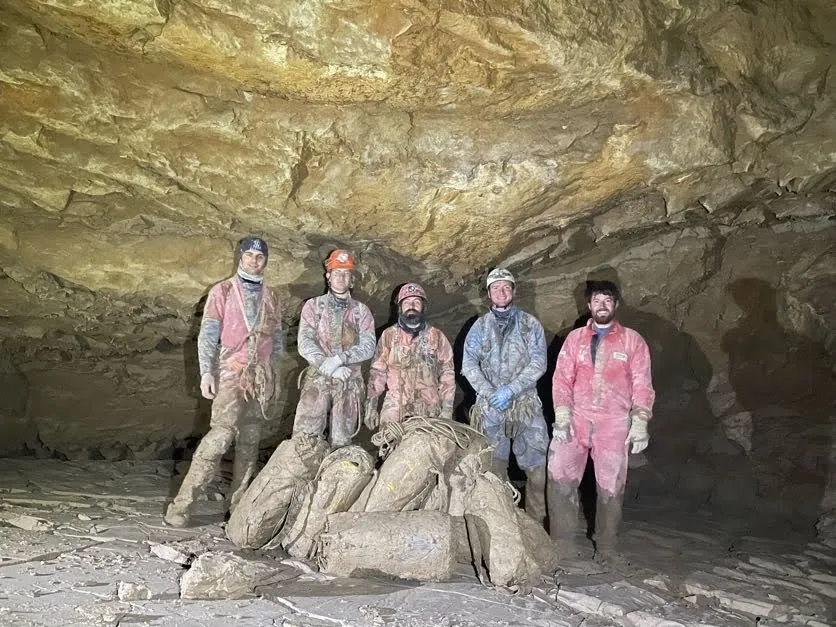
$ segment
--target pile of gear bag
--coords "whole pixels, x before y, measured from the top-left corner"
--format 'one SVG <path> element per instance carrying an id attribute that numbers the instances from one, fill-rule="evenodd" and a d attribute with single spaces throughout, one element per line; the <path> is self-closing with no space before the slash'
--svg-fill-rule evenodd
<path id="1" fill-rule="evenodd" d="M 543 573 L 555 569 L 557 558 L 556 547 L 542 526 L 518 507 L 519 494 L 512 485 L 490 472 L 492 449 L 484 435 L 465 425 L 435 418 L 413 417 L 399 423 L 385 423 L 372 439 L 384 460 L 378 469 L 371 454 L 355 444 L 331 450 L 325 439 L 301 433 L 281 443 L 232 511 L 226 529 L 228 537 L 240 548 L 269 549 L 281 547 L 294 557 L 315 560 L 323 572 L 337 576 L 384 576 L 431 581 L 450 580 L 459 563 L 472 563 L 482 583 L 527 594 Z"/>

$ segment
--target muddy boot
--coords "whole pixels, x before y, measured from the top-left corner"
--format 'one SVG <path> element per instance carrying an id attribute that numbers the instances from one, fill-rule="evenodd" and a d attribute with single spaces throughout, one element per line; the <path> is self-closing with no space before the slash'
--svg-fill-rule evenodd
<path id="1" fill-rule="evenodd" d="M 546 512 L 546 467 L 542 466 L 526 471 L 526 475 L 527 479 L 525 491 L 525 511 L 542 526 L 545 520 Z"/>
<path id="2" fill-rule="evenodd" d="M 622 516 L 623 494 L 615 496 L 610 496 L 602 493 L 599 486 L 596 513 L 595 548 L 595 561 L 609 569 L 620 570 L 629 566 L 629 562 L 622 554 L 617 551 L 617 535 Z"/>
<path id="3" fill-rule="evenodd" d="M 167 508 L 164 518 L 164 522 L 169 526 L 179 528 L 188 527 L 190 523 L 190 519 L 188 511 L 188 504 L 175 502 L 174 500 Z"/>
<path id="4" fill-rule="evenodd" d="M 164 523 L 174 527 L 184 527 L 189 525 L 189 510 L 192 505 L 200 496 L 213 478 L 220 462 L 221 457 L 231 443 L 234 437 L 234 433 L 231 429 L 223 427 L 219 428 L 213 427 L 201 441 L 194 454 L 190 467 L 176 496 L 168 508 L 164 517 Z"/>
<path id="5" fill-rule="evenodd" d="M 559 556 L 561 560 L 575 560 L 579 558 L 579 553 L 576 541 L 578 526 L 579 507 L 578 484 L 574 482 L 557 482 L 550 479 L 547 482 L 548 510 L 550 522 L 550 536 L 557 546 Z"/>
<path id="6" fill-rule="evenodd" d="M 232 512 L 246 491 L 255 475 L 258 453 L 258 446 L 260 442 L 261 428 L 259 423 L 240 426 L 236 442 L 232 477 L 229 495 L 229 511 Z"/>
<path id="7" fill-rule="evenodd" d="M 491 466 L 490 471 L 498 477 L 504 481 L 508 481 L 508 469 L 509 459 L 503 459 L 505 460 L 496 457 L 492 457 Z"/>

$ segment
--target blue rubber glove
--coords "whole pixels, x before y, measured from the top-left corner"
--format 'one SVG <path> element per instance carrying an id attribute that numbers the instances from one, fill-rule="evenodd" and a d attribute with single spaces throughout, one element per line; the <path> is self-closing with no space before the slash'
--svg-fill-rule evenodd
<path id="1" fill-rule="evenodd" d="M 506 411 L 510 406 L 514 395 L 513 391 L 506 385 L 502 385 L 494 393 L 489 400 L 490 405 L 499 411 L 502 412 Z"/>

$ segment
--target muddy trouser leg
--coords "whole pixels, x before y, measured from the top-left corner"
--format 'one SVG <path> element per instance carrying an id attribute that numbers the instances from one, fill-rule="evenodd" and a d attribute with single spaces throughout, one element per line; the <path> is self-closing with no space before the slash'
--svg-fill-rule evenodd
<path id="1" fill-rule="evenodd" d="M 233 510 L 247 489 L 255 474 L 261 435 L 262 419 L 257 401 L 249 401 L 245 413 L 241 418 L 235 444 L 235 453 L 232 479 L 229 494 L 229 510 Z"/>
<path id="2" fill-rule="evenodd" d="M 565 558 L 575 558 L 578 553 L 576 538 L 580 511 L 579 506 L 578 482 L 558 482 L 549 480 L 547 484 L 549 524 L 551 538 L 557 545 L 561 556 Z"/>
<path id="3" fill-rule="evenodd" d="M 329 379 L 321 375 L 314 375 L 306 374 L 295 414 L 292 434 L 295 435 L 302 433 L 323 437 L 327 424 L 328 413 L 331 406 L 331 387 Z"/>
<path id="4" fill-rule="evenodd" d="M 495 456 L 491 460 L 491 464 L 490 471 L 499 478 L 503 480 L 508 480 L 508 469 L 509 459 L 502 459 Z"/>
<path id="5" fill-rule="evenodd" d="M 593 438 L 592 457 L 595 466 L 596 486 L 598 495 L 597 500 L 595 541 L 597 554 L 604 560 L 614 557 L 617 550 L 618 529 L 622 518 L 622 508 L 628 463 L 626 439 L 627 429 L 625 421 L 613 421 L 613 423 L 599 425 Z"/>
<path id="6" fill-rule="evenodd" d="M 576 436 L 572 441 L 565 443 L 551 442 L 548 454 L 548 510 L 550 521 L 550 535 L 558 547 L 559 552 L 563 558 L 574 558 L 578 555 L 576 540 L 579 516 L 579 498 L 578 489 L 586 466 L 589 450 L 583 443 L 587 439 L 578 436 L 579 427 L 575 426 Z"/>
<path id="7" fill-rule="evenodd" d="M 332 446 L 337 447 L 345 446 L 349 444 L 358 427 L 360 418 L 360 409 L 364 401 L 363 381 L 361 377 L 353 377 L 343 386 L 338 386 L 334 393 L 333 405 L 331 413 L 330 439 Z"/>
<path id="8" fill-rule="evenodd" d="M 541 414 L 533 416 L 530 423 L 513 441 L 512 446 L 518 465 L 525 471 L 527 479 L 525 497 L 525 510 L 533 518 L 542 524 L 546 516 L 546 467 L 549 442 L 547 426 Z"/>
<path id="9" fill-rule="evenodd" d="M 525 510 L 528 514 L 542 525 L 544 523 L 546 515 L 546 468 L 544 464 L 543 466 L 526 471 L 527 480 L 526 484 L 525 501 Z"/>
<path id="10" fill-rule="evenodd" d="M 227 383 L 222 381 L 212 405 L 212 414 L 209 431 L 200 442 L 193 456 L 192 462 L 181 486 L 168 511 L 172 514 L 187 515 L 190 507 L 212 480 L 219 466 L 221 458 L 231 445 L 237 434 L 236 422 L 238 417 L 240 396 L 234 383 Z"/>
<path id="11" fill-rule="evenodd" d="M 505 434 L 504 416 L 485 401 L 477 399 L 482 415 L 482 427 L 487 439 L 494 447 L 491 470 L 494 474 L 503 479 L 508 479 L 508 468 L 511 449 L 511 441 Z"/>
<path id="12" fill-rule="evenodd" d="M 596 520 L 596 552 L 605 558 L 617 552 L 617 538 L 618 530 L 622 517 L 623 494 L 612 496 L 599 491 L 597 499 Z"/>

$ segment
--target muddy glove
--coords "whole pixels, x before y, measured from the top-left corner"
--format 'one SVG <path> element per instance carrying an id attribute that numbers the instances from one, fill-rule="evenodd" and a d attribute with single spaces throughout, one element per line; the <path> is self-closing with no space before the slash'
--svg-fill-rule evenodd
<path id="1" fill-rule="evenodd" d="M 217 390 L 217 384 L 215 375 L 211 373 L 207 373 L 201 376 L 200 387 L 201 393 L 204 398 L 211 400 L 216 396 Z"/>
<path id="2" fill-rule="evenodd" d="M 380 422 L 377 406 L 377 398 L 372 399 L 368 399 L 364 419 L 364 425 L 371 431 L 376 431 Z"/>
<path id="3" fill-rule="evenodd" d="M 500 412 L 504 412 L 509 408 L 514 396 L 513 391 L 507 385 L 501 385 L 490 398 L 489 401 L 490 405 Z"/>
<path id="4" fill-rule="evenodd" d="M 649 443 L 649 434 L 647 428 L 648 421 L 646 417 L 638 414 L 631 414 L 630 418 L 631 424 L 627 439 L 625 443 L 632 446 L 631 453 L 636 454 L 640 453 L 646 449 Z"/>
<path id="5" fill-rule="evenodd" d="M 343 382 L 347 382 L 351 377 L 351 371 L 348 367 L 344 366 L 340 366 L 333 372 L 332 377 L 339 380 Z"/>
<path id="6" fill-rule="evenodd" d="M 332 376 L 336 369 L 343 365 L 343 360 L 341 355 L 332 355 L 323 361 L 318 368 L 321 373 L 327 376 Z"/>
<path id="7" fill-rule="evenodd" d="M 571 420 L 571 410 L 566 407 L 559 407 L 555 409 L 555 420 L 553 426 L 552 442 L 560 444 L 571 442 L 574 437 L 574 432 Z"/>

